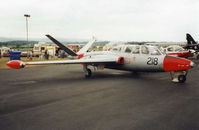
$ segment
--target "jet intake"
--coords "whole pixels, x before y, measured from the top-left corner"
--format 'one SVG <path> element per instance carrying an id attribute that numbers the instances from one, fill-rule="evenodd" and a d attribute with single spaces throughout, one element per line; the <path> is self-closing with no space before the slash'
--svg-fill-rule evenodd
<path id="1" fill-rule="evenodd" d="M 124 58 L 123 57 L 119 57 L 118 60 L 118 64 L 124 64 Z"/>

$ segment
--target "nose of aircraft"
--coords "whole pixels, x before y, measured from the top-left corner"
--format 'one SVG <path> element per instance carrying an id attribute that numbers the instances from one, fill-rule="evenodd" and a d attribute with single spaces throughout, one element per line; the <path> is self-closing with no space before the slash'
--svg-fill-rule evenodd
<path id="1" fill-rule="evenodd" d="M 163 66 L 164 71 L 168 72 L 171 71 L 186 70 L 193 68 L 195 65 L 195 63 L 187 59 L 183 58 L 168 56 L 167 55 L 164 59 Z"/>
<path id="2" fill-rule="evenodd" d="M 192 68 L 196 66 L 196 64 L 195 63 L 191 61 L 190 65 L 191 67 Z"/>

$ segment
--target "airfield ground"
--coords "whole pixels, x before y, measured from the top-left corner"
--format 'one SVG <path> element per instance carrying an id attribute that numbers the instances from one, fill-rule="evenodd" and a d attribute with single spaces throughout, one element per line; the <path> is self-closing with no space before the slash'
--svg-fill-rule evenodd
<path id="1" fill-rule="evenodd" d="M 93 73 L 93 77 L 89 79 L 85 79 L 83 74 L 81 65 L 60 65 L 56 66 L 35 67 L 20 69 L 21 70 L 6 69 L 0 70 L 0 129 L 5 130 L 20 130 L 24 129 L 33 130 L 48 130 L 52 129 L 81 130 L 119 130 L 123 129 L 140 130 L 146 129 L 151 130 L 163 129 L 167 130 L 199 130 L 199 68 L 197 67 L 191 70 L 187 77 L 187 82 L 183 84 L 173 83 L 170 80 L 169 73 L 143 73 L 133 74 L 129 72 L 110 70 L 98 71 Z"/>

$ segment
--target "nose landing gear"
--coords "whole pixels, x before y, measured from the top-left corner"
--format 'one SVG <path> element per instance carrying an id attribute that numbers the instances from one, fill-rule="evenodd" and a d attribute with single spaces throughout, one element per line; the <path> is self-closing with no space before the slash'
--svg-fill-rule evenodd
<path id="1" fill-rule="evenodd" d="M 178 76 L 178 80 L 180 83 L 184 83 L 186 80 L 186 76 L 184 75 L 180 75 Z"/>
<path id="2" fill-rule="evenodd" d="M 176 82 L 183 83 L 186 81 L 186 76 L 188 72 L 187 70 L 183 71 L 174 71 L 170 72 L 171 76 L 172 82 Z"/>

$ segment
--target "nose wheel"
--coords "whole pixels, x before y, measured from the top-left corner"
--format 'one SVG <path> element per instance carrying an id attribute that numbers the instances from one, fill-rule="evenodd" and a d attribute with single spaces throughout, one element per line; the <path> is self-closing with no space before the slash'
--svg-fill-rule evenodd
<path id="1" fill-rule="evenodd" d="M 173 71 L 170 73 L 171 75 L 172 82 L 176 82 L 183 83 L 186 81 L 186 76 L 188 72 L 189 71 Z"/>
<path id="2" fill-rule="evenodd" d="M 180 75 L 178 76 L 178 80 L 180 83 L 184 83 L 186 80 L 186 76 L 184 75 Z"/>

